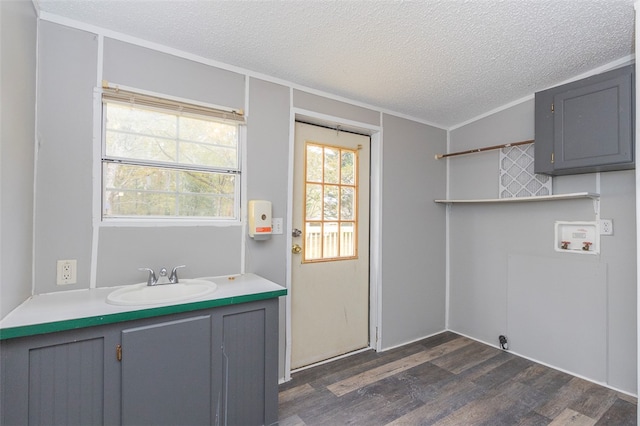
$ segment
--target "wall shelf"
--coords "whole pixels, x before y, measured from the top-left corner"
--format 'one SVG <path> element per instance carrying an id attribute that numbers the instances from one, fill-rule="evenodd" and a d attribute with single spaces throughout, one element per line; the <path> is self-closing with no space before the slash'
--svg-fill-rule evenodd
<path id="1" fill-rule="evenodd" d="M 435 203 L 446 204 L 464 204 L 497 203 L 533 202 L 562 200 L 581 199 L 591 199 L 595 201 L 599 200 L 600 195 L 596 193 L 584 192 L 574 193 L 560 194 L 545 196 L 518 197 L 495 199 L 440 199 L 434 200 Z"/>

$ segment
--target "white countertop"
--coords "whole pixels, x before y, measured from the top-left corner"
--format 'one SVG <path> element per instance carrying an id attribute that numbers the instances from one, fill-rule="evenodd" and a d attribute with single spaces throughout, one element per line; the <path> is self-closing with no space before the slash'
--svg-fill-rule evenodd
<path id="1" fill-rule="evenodd" d="M 106 300 L 108 294 L 121 287 L 116 287 L 63 291 L 32 296 L 5 317 L 0 323 L 0 335 L 1 339 L 70 329 L 111 323 L 140 318 L 233 304 L 282 296 L 287 294 L 286 288 L 257 275 L 249 273 L 248 274 L 198 278 L 214 282 L 218 285 L 216 291 L 208 295 L 177 303 L 162 303 L 150 305 L 121 306 L 108 304 Z"/>

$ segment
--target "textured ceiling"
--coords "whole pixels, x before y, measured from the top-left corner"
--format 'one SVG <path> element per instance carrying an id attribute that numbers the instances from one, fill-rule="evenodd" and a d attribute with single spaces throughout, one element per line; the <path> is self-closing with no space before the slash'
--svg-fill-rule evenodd
<path id="1" fill-rule="evenodd" d="M 119 32 L 280 79 L 414 117 L 444 127 L 450 127 L 633 53 L 634 23 L 633 0 L 531 0 L 313 1 L 238 0 L 234 1 L 106 0 L 34 0 L 45 18 L 49 14 L 68 18 Z"/>

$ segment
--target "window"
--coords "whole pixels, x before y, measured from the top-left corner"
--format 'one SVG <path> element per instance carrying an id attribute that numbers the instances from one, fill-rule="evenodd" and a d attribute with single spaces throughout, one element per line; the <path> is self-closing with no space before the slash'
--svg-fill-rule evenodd
<path id="1" fill-rule="evenodd" d="M 356 179 L 357 175 L 358 153 L 354 150 L 307 142 L 305 152 L 305 211 L 304 215 L 305 237 L 304 262 L 352 259 L 357 258 L 357 195 L 358 187 Z"/>
<path id="2" fill-rule="evenodd" d="M 102 195 L 102 219 L 132 218 L 230 220 L 239 220 L 240 168 L 239 132 L 242 121 L 241 114 L 208 108 L 112 89 L 104 89 L 103 98 Z"/>

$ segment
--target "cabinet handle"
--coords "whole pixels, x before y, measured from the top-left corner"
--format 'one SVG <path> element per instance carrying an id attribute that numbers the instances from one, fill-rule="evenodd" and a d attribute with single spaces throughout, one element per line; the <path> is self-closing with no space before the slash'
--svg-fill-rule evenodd
<path id="1" fill-rule="evenodd" d="M 121 362 L 122 360 L 122 347 L 119 343 L 116 347 L 116 357 L 117 361 Z"/>
<path id="2" fill-rule="evenodd" d="M 552 152 L 551 155 L 551 164 L 554 164 L 555 159 L 554 154 L 554 152 Z"/>

